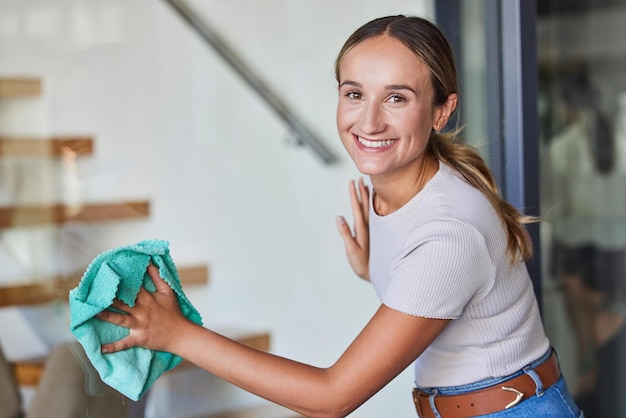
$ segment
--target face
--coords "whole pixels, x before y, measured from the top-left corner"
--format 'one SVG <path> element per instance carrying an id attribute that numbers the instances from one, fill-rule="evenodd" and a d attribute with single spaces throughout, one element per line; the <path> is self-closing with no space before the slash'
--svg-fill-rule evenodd
<path id="1" fill-rule="evenodd" d="M 342 143 L 360 171 L 371 176 L 374 181 L 377 176 L 400 175 L 418 173 L 414 168 L 420 167 L 432 128 L 445 117 L 446 105 L 434 107 L 430 71 L 414 53 L 397 39 L 386 36 L 377 36 L 368 39 L 353 47 L 344 57 L 340 65 L 339 98 L 337 113 L 337 126 Z"/>

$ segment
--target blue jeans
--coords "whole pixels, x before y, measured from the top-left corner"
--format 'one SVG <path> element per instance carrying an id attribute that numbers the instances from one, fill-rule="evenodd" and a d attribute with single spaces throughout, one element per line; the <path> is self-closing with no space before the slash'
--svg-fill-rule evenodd
<path id="1" fill-rule="evenodd" d="M 584 413 L 576 406 L 562 375 L 556 383 L 545 390 L 541 387 L 537 387 L 535 396 L 524 400 L 515 406 L 509 409 L 485 415 L 479 417 L 500 418 L 584 418 Z M 482 381 L 460 386 L 433 388 L 418 388 L 423 391 L 435 395 L 455 395 L 470 392 L 492 386 L 514 378 L 524 373 L 532 376 L 534 368 L 548 359 L 553 350 L 549 350 L 546 354 L 536 361 L 523 369 L 508 376 L 486 379 Z M 435 417 L 441 418 L 440 414 L 435 410 Z"/>

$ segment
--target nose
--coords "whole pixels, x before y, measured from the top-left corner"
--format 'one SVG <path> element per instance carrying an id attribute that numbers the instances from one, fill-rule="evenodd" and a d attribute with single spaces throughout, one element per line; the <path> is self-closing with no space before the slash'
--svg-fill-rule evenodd
<path id="1" fill-rule="evenodd" d="M 378 104 L 374 103 L 368 103 L 363 107 L 359 123 L 359 127 L 364 134 L 372 134 L 379 133 L 385 130 L 386 124 L 384 118 L 384 113 Z"/>

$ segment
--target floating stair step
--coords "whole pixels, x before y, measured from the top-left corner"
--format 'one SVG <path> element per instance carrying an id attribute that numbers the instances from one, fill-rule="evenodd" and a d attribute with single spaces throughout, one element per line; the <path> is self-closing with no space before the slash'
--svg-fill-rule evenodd
<path id="1" fill-rule="evenodd" d="M 82 276 L 82 272 L 68 277 L 56 277 L 29 283 L 0 286 L 0 307 L 14 306 L 19 305 L 31 305 L 47 303 L 60 300 L 67 301 L 69 290 L 77 286 Z M 178 268 L 179 277 L 183 286 L 202 285 L 208 284 L 209 280 L 209 271 L 208 266 L 199 265 L 197 266 L 187 266 Z"/>
<path id="2" fill-rule="evenodd" d="M 59 277 L 35 283 L 7 286 L 0 287 L 0 307 L 44 304 L 56 301 L 68 301 L 68 292 L 79 284 L 82 273 L 67 277 Z M 45 358 L 15 362 L 12 366 L 16 380 L 20 386 L 37 386 L 44 371 Z M 209 267 L 204 265 L 178 267 L 179 277 L 183 286 L 209 284 Z M 265 332 L 249 332 L 232 330 L 225 333 L 241 343 L 263 351 L 268 351 L 270 336 Z M 185 365 L 189 367 L 190 363 Z"/>
<path id="3" fill-rule="evenodd" d="M 0 99 L 8 98 L 27 97 L 40 96 L 42 91 L 42 84 L 40 79 L 31 77 L 2 77 L 0 80 Z"/>
<path id="4" fill-rule="evenodd" d="M 0 156 L 4 157 L 17 156 L 57 157 L 62 157 L 66 151 L 78 155 L 89 155 L 93 154 L 93 142 L 92 138 L 84 136 L 63 136 L 45 139 L 12 137 L 0 137 Z"/>
<path id="5" fill-rule="evenodd" d="M 45 365 L 45 358 L 24 361 L 20 361 L 12 363 L 12 368 L 17 384 L 21 386 L 37 387 L 44 371 Z M 270 334 L 266 332 L 240 332 L 230 335 L 228 331 L 221 331 L 218 329 L 216 331 L 240 343 L 262 351 L 269 351 Z M 277 418 L 286 418 L 299 417 L 299 415 L 295 415 L 291 412 L 292 415 L 250 415 L 249 418 L 258 417 L 269 418 L 273 416 Z M 177 367 L 171 370 L 169 373 L 175 372 L 197 366 L 185 361 Z M 233 417 L 239 417 L 243 418 L 248 417 L 248 415 L 231 415 Z M 268 342 L 261 345 L 255 345 L 260 341 Z M 279 411 L 278 407 L 272 407 L 272 410 Z M 224 418 L 231 417 L 230 415 L 224 415 Z M 215 417 L 222 417 L 222 415 L 218 415 Z M 269 407 L 265 412 L 270 410 Z M 289 411 L 287 410 L 283 408 L 284 411 Z"/>
<path id="6" fill-rule="evenodd" d="M 0 228 L 35 226 L 54 224 L 63 224 L 76 222 L 107 221 L 130 219 L 145 218 L 149 217 L 150 207 L 149 201 L 127 201 L 116 203 L 86 204 L 76 207 L 59 204 L 47 205 L 28 205 L 22 206 L 0 207 Z"/>

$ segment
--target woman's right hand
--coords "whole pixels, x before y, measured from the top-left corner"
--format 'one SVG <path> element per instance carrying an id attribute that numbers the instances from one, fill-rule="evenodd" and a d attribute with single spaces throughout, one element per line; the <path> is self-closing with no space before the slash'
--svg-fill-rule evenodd
<path id="1" fill-rule="evenodd" d="M 102 353 L 111 353 L 138 346 L 155 350 L 172 352 L 171 343 L 178 341 L 173 336 L 185 326 L 192 323 L 183 316 L 174 290 L 160 277 L 158 268 L 150 263 L 146 269 L 156 288 L 156 292 L 150 292 L 142 287 L 137 296 L 134 306 L 129 306 L 116 298 L 111 305 L 122 313 L 106 310 L 95 316 L 97 318 L 129 329 L 129 335 L 122 339 L 102 346 Z"/>
<path id="2" fill-rule="evenodd" d="M 350 197 L 354 222 L 353 232 L 342 215 L 337 218 L 337 224 L 339 232 L 344 242 L 349 263 L 356 274 L 363 279 L 368 281 L 370 280 L 369 271 L 369 190 L 361 178 L 358 182 L 358 192 L 354 181 L 350 181 Z"/>

